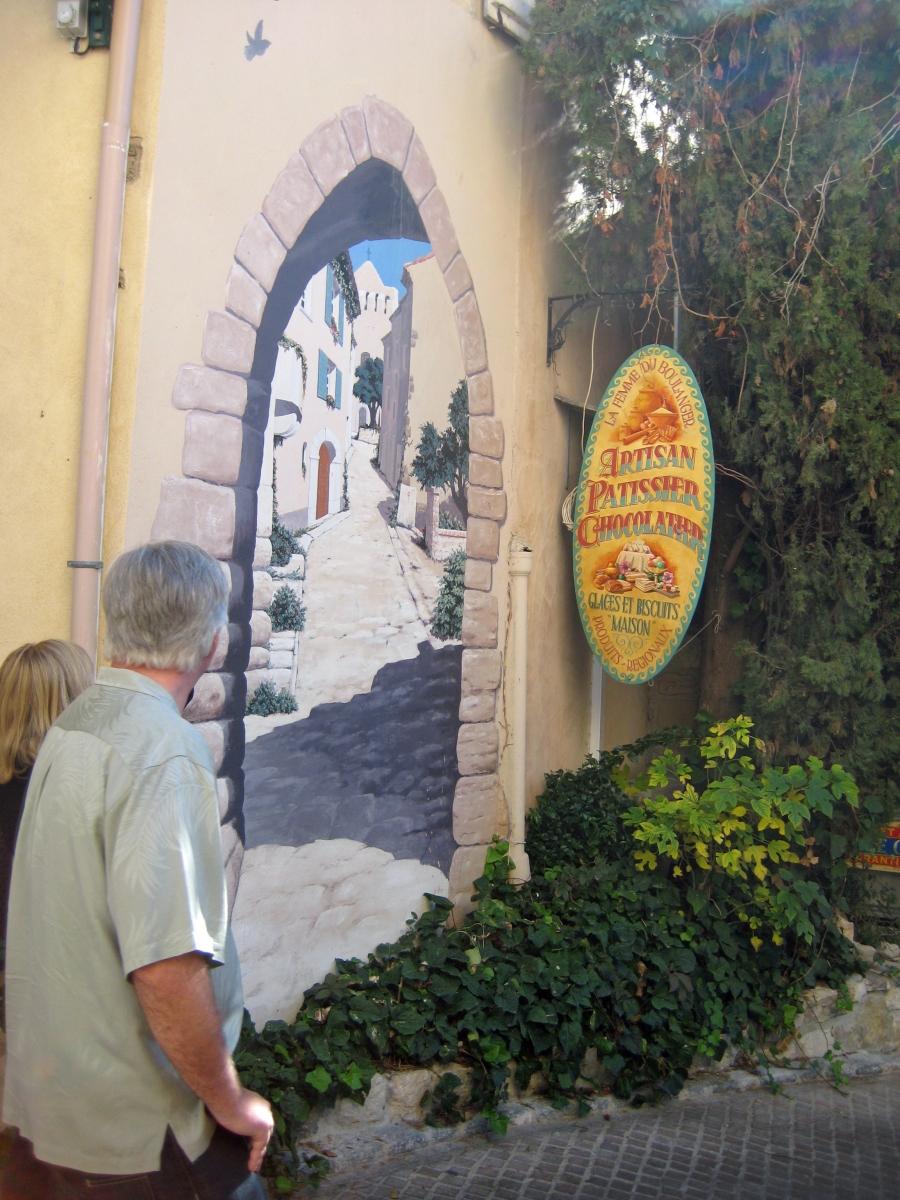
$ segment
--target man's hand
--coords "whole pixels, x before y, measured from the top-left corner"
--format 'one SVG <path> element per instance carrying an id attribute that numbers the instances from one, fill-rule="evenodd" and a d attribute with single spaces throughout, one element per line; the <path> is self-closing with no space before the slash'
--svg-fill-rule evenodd
<path id="1" fill-rule="evenodd" d="M 210 1113 L 219 1124 L 233 1133 L 250 1138 L 252 1143 L 249 1161 L 249 1169 L 254 1172 L 260 1169 L 274 1126 L 270 1103 L 253 1091 L 241 1088 L 233 1106 L 227 1110 L 217 1110 L 207 1103 Z"/>
<path id="2" fill-rule="evenodd" d="M 215 1120 L 231 1132 L 251 1139 L 249 1170 L 259 1171 L 274 1125 L 270 1104 L 256 1093 L 242 1088 L 224 1040 L 210 982 L 207 960 L 199 953 L 190 953 L 142 967 L 132 973 L 131 979 L 153 1035 L 185 1083 L 204 1103 Z"/>

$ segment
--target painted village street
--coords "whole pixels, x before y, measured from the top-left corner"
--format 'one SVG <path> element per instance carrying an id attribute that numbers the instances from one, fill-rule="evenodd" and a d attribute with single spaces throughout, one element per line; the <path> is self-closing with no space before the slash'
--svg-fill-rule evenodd
<path id="1" fill-rule="evenodd" d="M 348 462 L 350 510 L 330 518 L 308 549 L 304 595 L 306 625 L 299 642 L 295 715 L 248 719 L 245 816 L 246 848 L 234 916 L 235 935 L 241 954 L 247 1005 L 256 1020 L 293 1017 L 305 989 L 325 975 L 336 956 L 364 955 L 381 941 L 398 936 L 423 892 L 445 893 L 453 842 L 451 804 L 457 775 L 455 749 L 460 686 L 461 646 L 431 639 L 427 628 L 443 569 L 424 554 L 411 530 L 390 527 L 391 491 L 372 463 L 375 446 L 360 440 Z"/>
<path id="2" fill-rule="evenodd" d="M 777 1096 L 764 1089 L 665 1102 L 658 1106 L 564 1121 L 537 1129 L 511 1129 L 506 1137 L 480 1137 L 425 1148 L 383 1163 L 345 1172 L 326 1182 L 317 1193 L 321 1200 L 644 1200 L 894 1200 L 900 1175 L 900 1074 L 851 1081 L 838 1089 L 824 1082 L 787 1087 Z"/>

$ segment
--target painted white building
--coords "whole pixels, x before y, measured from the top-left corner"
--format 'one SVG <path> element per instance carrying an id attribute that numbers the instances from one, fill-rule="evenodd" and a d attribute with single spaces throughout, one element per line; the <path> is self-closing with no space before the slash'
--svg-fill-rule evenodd
<path id="1" fill-rule="evenodd" d="M 280 342 L 272 386 L 269 423 L 266 434 L 262 477 L 269 486 L 259 488 L 258 533 L 264 537 L 270 530 L 272 465 L 277 467 L 278 508 L 282 521 L 292 529 L 305 528 L 342 508 L 344 462 L 357 422 L 353 395 L 354 369 L 358 359 L 351 322 L 347 318 L 345 300 L 330 264 L 312 277 L 293 312 Z"/>

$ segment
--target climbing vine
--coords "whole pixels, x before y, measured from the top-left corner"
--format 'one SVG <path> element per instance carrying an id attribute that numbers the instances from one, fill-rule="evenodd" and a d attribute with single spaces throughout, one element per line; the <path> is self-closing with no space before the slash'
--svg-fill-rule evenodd
<path id="1" fill-rule="evenodd" d="M 361 308 L 358 291 L 349 251 L 343 250 L 330 263 L 335 280 L 343 296 L 347 319 L 352 322 L 360 315 Z"/>
<path id="2" fill-rule="evenodd" d="M 672 0 L 548 0 L 536 6 L 533 38 L 524 51 L 527 67 L 564 106 L 573 136 L 574 187 L 565 206 L 566 238 L 576 291 L 635 290 L 630 329 L 636 342 L 671 339 L 672 293 L 678 291 L 685 320 L 681 343 L 707 398 L 720 473 L 726 568 L 735 572 L 736 597 L 719 617 L 741 621 L 739 693 L 774 761 L 837 757 L 855 772 L 872 811 L 894 810 L 899 800 L 895 766 L 900 750 L 900 291 L 900 117 L 898 7 L 887 0 L 799 0 L 704 7 Z"/>
<path id="3" fill-rule="evenodd" d="M 302 379 L 302 393 L 305 398 L 308 372 L 308 367 L 306 355 L 303 346 L 294 340 L 285 335 L 279 338 L 278 345 L 285 350 L 293 350 L 301 365 Z"/>

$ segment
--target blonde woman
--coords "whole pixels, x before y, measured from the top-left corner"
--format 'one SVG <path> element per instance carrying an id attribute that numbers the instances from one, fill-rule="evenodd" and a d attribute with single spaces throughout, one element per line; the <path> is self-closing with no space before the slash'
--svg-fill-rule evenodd
<path id="1" fill-rule="evenodd" d="M 0 922 L 0 937 L 5 937 L 9 886 L 13 853 L 31 770 L 47 731 L 59 715 L 76 697 L 93 684 L 93 670 L 89 657 L 81 647 L 62 640 L 52 639 L 33 644 L 26 644 L 11 652 L 0 667 Z"/>

